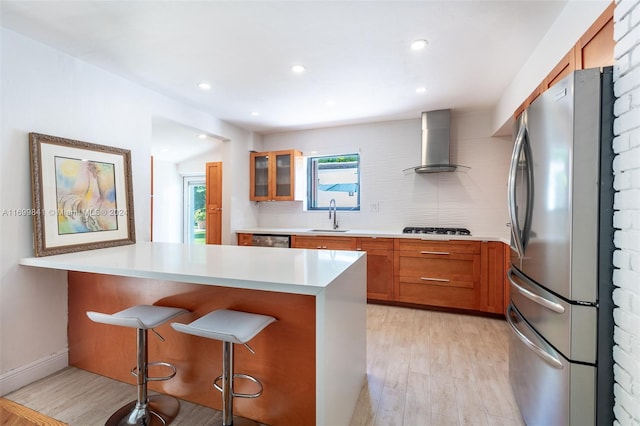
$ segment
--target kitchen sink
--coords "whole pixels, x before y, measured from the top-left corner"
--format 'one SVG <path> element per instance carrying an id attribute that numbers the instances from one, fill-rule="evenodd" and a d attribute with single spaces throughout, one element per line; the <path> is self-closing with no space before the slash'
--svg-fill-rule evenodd
<path id="1" fill-rule="evenodd" d="M 324 229 L 311 229 L 308 231 L 313 232 L 334 232 L 338 233 L 342 232 L 346 232 L 349 230 L 345 229 L 334 229 L 326 228 Z"/>

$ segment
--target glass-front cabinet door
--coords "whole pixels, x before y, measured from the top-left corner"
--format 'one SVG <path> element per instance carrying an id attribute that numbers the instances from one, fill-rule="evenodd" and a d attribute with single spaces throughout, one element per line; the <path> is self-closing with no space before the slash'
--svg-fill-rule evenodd
<path id="1" fill-rule="evenodd" d="M 250 159 L 251 163 L 250 167 L 251 177 L 250 199 L 256 201 L 269 200 L 269 181 L 270 157 L 269 153 L 251 153 Z"/>
<path id="2" fill-rule="evenodd" d="M 293 169 L 292 165 L 293 163 L 292 154 L 289 150 L 285 152 L 274 152 L 275 160 L 275 182 L 274 199 L 279 200 L 285 199 L 288 200 L 292 199 L 293 189 Z"/>
<path id="3" fill-rule="evenodd" d="M 250 193 L 250 200 L 255 201 L 289 201 L 294 200 L 295 192 L 295 158 L 302 155 L 300 152 L 293 150 L 283 150 L 285 151 L 265 152 L 255 152 L 250 154 L 250 180 L 251 184 Z"/>

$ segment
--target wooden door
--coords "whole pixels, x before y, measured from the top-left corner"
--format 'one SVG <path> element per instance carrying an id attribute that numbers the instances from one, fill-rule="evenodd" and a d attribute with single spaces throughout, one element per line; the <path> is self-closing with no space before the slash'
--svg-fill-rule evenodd
<path id="1" fill-rule="evenodd" d="M 212 162 L 206 164 L 206 204 L 207 208 L 206 221 L 206 244 L 221 244 L 222 228 L 222 162 Z"/>

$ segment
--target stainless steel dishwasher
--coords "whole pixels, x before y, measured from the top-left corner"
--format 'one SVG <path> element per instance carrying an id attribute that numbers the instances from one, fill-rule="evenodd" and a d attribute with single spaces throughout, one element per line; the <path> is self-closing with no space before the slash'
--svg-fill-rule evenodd
<path id="1" fill-rule="evenodd" d="M 290 248 L 290 235 L 279 235 L 257 234 L 252 235 L 252 246 L 271 247 L 275 247 Z"/>

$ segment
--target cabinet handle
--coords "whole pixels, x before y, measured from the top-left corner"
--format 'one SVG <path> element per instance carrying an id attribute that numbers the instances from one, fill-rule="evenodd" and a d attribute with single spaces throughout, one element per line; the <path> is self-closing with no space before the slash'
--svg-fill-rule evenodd
<path id="1" fill-rule="evenodd" d="M 419 278 L 424 281 L 428 281 L 443 282 L 451 282 L 449 281 L 451 280 L 447 279 L 436 278 L 424 277 Z"/>
<path id="2" fill-rule="evenodd" d="M 441 255 L 450 255 L 450 253 L 448 252 L 444 252 L 426 251 L 422 251 L 419 253 L 424 254 Z"/>

